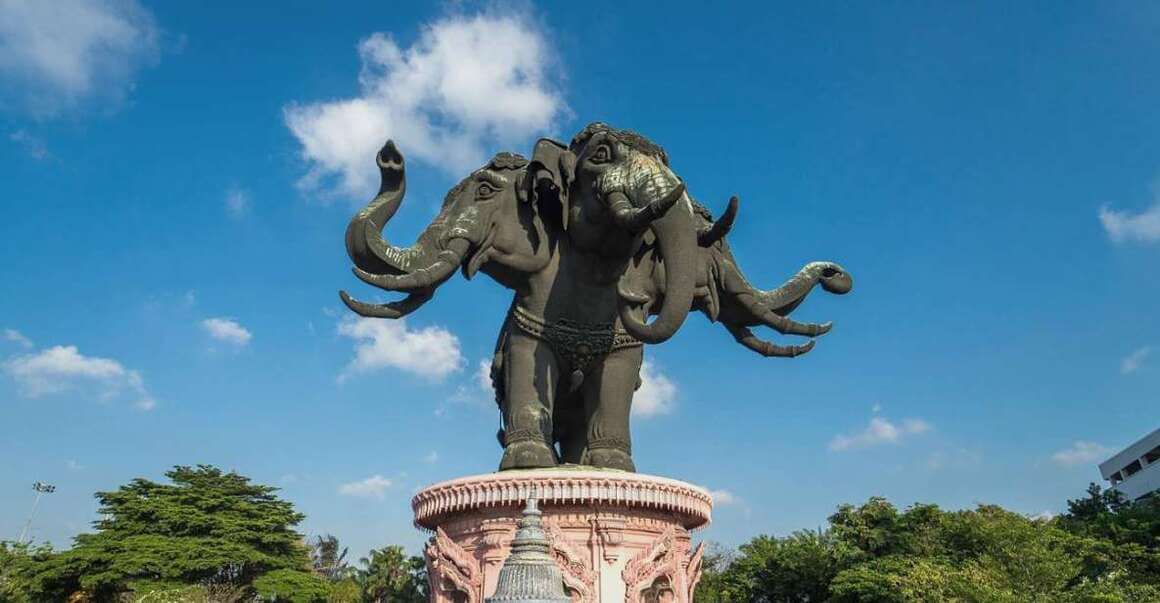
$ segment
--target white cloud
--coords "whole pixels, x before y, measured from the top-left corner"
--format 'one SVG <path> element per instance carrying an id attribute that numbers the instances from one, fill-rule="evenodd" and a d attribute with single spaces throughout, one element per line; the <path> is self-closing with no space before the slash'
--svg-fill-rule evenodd
<path id="1" fill-rule="evenodd" d="M 238 346 L 245 346 L 252 340 L 252 333 L 233 319 L 222 317 L 215 317 L 201 321 L 201 326 L 211 338 Z"/>
<path id="2" fill-rule="evenodd" d="M 645 359 L 640 372 L 641 386 L 634 394 L 631 410 L 632 416 L 646 418 L 670 413 L 673 409 L 678 389 L 676 385 L 666 376 L 660 372 L 650 360 Z"/>
<path id="3" fill-rule="evenodd" d="M 84 469 L 84 466 L 74 459 L 71 459 L 66 461 L 67 468 L 73 471 L 80 471 Z"/>
<path id="4" fill-rule="evenodd" d="M 75 107 L 88 99 L 101 99 L 117 103 L 132 89 L 134 76 L 142 66 L 155 62 L 158 55 L 159 32 L 150 13 L 133 0 L 0 0 L 0 88 L 6 89 L 34 113 L 44 116 Z"/>
<path id="5" fill-rule="evenodd" d="M 439 459 L 439 455 L 437 451 L 432 451 L 424 456 L 424 462 L 431 464 L 436 463 Z"/>
<path id="6" fill-rule="evenodd" d="M 242 218 L 249 214 L 251 203 L 249 192 L 237 188 L 228 190 L 225 197 L 225 205 L 227 213 L 232 217 L 236 219 Z"/>
<path id="7" fill-rule="evenodd" d="M 324 102 L 288 105 L 284 110 L 285 123 L 300 143 L 310 170 L 299 184 L 309 189 L 328 189 L 356 197 L 368 195 L 376 181 L 373 156 L 387 138 L 395 140 L 405 154 L 458 173 L 477 167 L 493 145 L 521 142 L 547 129 L 554 118 L 566 109 L 555 88 L 548 38 L 532 23 L 519 15 L 483 14 L 474 16 L 451 15 L 424 26 L 413 46 L 401 49 L 391 36 L 376 32 L 358 44 L 362 64 L 358 97 Z"/>
<path id="8" fill-rule="evenodd" d="M 43 141 L 36 137 L 30 134 L 25 130 L 21 129 L 13 132 L 9 136 L 9 140 L 20 146 L 33 158 L 39 160 L 46 159 L 49 155 L 47 147 Z"/>
<path id="9" fill-rule="evenodd" d="M 735 504 L 739 499 L 733 493 L 728 490 L 722 489 L 711 490 L 710 493 L 715 506 L 725 506 Z"/>
<path id="10" fill-rule="evenodd" d="M 7 341 L 13 342 L 26 349 L 30 349 L 35 346 L 32 341 L 20 332 L 14 329 L 8 328 L 3 330 L 3 338 Z"/>
<path id="11" fill-rule="evenodd" d="M 150 410 L 157 404 L 145 387 L 142 377 L 138 371 L 128 369 L 115 360 L 81 355 L 76 346 L 54 346 L 37 353 L 14 357 L 3 364 L 4 371 L 15 380 L 24 395 L 34 398 L 73 390 L 90 391 L 97 394 L 101 399 L 111 399 L 127 393 L 136 398 L 135 403 L 141 410 Z"/>
<path id="12" fill-rule="evenodd" d="M 1138 370 L 1151 351 L 1150 346 L 1144 346 L 1134 351 L 1126 357 L 1122 359 L 1120 369 L 1121 374 L 1127 375 Z"/>
<path id="13" fill-rule="evenodd" d="M 1043 510 L 1038 513 L 1032 514 L 1027 517 L 1033 521 L 1043 521 L 1045 522 L 1050 521 L 1055 518 L 1058 514 L 1052 511 L 1048 510 Z"/>
<path id="14" fill-rule="evenodd" d="M 391 320 L 347 317 L 338 324 L 338 333 L 355 340 L 355 356 L 339 376 L 340 383 L 355 374 L 371 372 L 386 368 L 393 368 L 429 379 L 438 381 L 461 369 L 465 363 L 457 336 L 440 327 L 432 326 L 413 330 L 408 328 L 405 320 Z"/>
<path id="15" fill-rule="evenodd" d="M 1075 441 L 1071 447 L 1057 452 L 1052 455 L 1052 460 L 1061 466 L 1070 467 L 1096 463 L 1104 460 L 1113 454 L 1112 449 L 1091 441 Z"/>
<path id="16" fill-rule="evenodd" d="M 348 496 L 365 497 L 372 497 L 380 499 L 384 498 L 385 491 L 392 485 L 392 481 L 378 474 L 376 474 L 362 480 L 348 483 L 341 485 L 339 489 L 339 494 Z"/>
<path id="17" fill-rule="evenodd" d="M 850 435 L 837 435 L 829 442 L 829 448 L 834 451 L 843 451 L 851 449 L 898 443 L 906 436 L 924 433 L 931 429 L 930 424 L 920 419 L 908 418 L 897 425 L 884 418 L 875 415 L 864 430 Z"/>
<path id="18" fill-rule="evenodd" d="M 487 358 L 479 360 L 475 376 L 477 385 L 481 390 L 490 394 L 494 392 L 494 389 L 491 378 L 492 359 Z"/>
<path id="19" fill-rule="evenodd" d="M 1134 214 L 1127 211 L 1117 211 L 1104 206 L 1099 209 L 1099 218 L 1110 239 L 1114 242 L 1119 243 L 1129 242 L 1154 243 L 1160 241 L 1160 200 L 1151 207 L 1140 213 Z"/>

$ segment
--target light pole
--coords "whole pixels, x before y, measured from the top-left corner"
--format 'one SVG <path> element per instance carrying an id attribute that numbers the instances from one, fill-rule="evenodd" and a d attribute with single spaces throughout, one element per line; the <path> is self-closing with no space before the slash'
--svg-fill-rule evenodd
<path id="1" fill-rule="evenodd" d="M 55 492 L 55 487 L 56 486 L 38 481 L 33 484 L 33 488 L 36 492 L 36 496 L 30 514 L 17 542 L 19 544 L 24 543 L 29 531 L 37 509 L 40 500 L 43 494 Z"/>

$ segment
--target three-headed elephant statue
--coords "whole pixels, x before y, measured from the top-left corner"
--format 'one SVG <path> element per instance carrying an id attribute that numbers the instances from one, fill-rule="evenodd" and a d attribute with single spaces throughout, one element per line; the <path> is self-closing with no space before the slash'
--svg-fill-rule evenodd
<path id="1" fill-rule="evenodd" d="M 675 334 L 693 308 L 722 323 L 741 344 L 766 356 L 798 356 L 814 345 L 780 346 L 758 339 L 749 327 L 767 325 L 783 333 L 813 337 L 829 331 L 830 324 L 799 323 L 787 317 L 817 284 L 834 293 L 846 293 L 853 283 L 843 268 L 831 262 L 813 262 L 779 288 L 765 291 L 752 287 L 741 273 L 724 238 L 737 215 L 736 199 L 717 221 L 688 194 L 683 180 L 672 171 L 664 149 L 638 134 L 594 122 L 565 144 L 543 138 L 530 158 L 502 152 L 450 190 L 439 213 L 410 248 L 392 246 L 382 237 L 382 229 L 398 208 L 406 188 L 402 156 L 390 141 L 377 155 L 382 181 L 379 194 L 352 220 L 347 232 L 347 248 L 359 279 L 383 289 L 408 293 L 405 299 L 384 304 L 366 304 L 341 293 L 343 301 L 362 317 L 399 318 L 417 309 L 459 268 L 468 278 L 481 271 L 515 293 L 500 333 L 492 366 L 492 378 L 503 419 L 501 470 L 546 467 L 569 463 L 633 471 L 629 422 L 633 394 L 639 386 L 644 344 L 661 343 Z"/>

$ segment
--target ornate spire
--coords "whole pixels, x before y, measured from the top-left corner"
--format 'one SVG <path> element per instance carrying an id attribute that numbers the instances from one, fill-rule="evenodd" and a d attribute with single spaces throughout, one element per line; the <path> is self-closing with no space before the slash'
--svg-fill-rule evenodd
<path id="1" fill-rule="evenodd" d="M 535 498 L 529 498 L 512 543 L 511 552 L 500 572 L 495 593 L 486 603 L 571 603 L 571 598 L 565 593 L 562 575 L 551 555 L 549 543 L 541 523 L 541 512 L 537 509 Z"/>

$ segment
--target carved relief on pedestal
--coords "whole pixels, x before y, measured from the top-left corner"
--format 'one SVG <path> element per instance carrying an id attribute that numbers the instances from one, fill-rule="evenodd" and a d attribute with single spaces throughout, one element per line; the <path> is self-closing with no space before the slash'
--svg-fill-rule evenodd
<path id="1" fill-rule="evenodd" d="M 693 596 L 702 575 L 703 557 L 705 546 L 704 542 L 700 542 L 693 552 L 685 571 L 688 601 L 693 601 Z"/>
<path id="2" fill-rule="evenodd" d="M 466 603 L 482 603 L 482 572 L 476 559 L 451 539 L 442 528 L 436 528 L 435 536 L 428 542 L 425 552 L 429 576 L 429 584 L 433 601 L 462 601 Z"/>
<path id="3" fill-rule="evenodd" d="M 606 563 L 615 563 L 618 559 L 617 551 L 624 542 L 624 533 L 627 521 L 623 515 L 601 512 L 595 520 L 596 531 L 600 538 L 602 545 L 603 557 Z"/>
<path id="4" fill-rule="evenodd" d="M 630 559 L 621 574 L 625 584 L 625 603 L 649 603 L 667 601 L 691 601 L 685 564 L 687 545 L 682 543 L 676 526 L 670 526 L 644 549 Z M 697 559 L 698 565 L 700 557 L 698 552 Z"/>
<path id="5" fill-rule="evenodd" d="M 586 551 L 582 551 L 572 543 L 568 541 L 567 537 L 560 528 L 551 523 L 545 523 L 544 528 L 549 540 L 552 554 L 563 575 L 565 585 L 573 597 L 573 603 L 597 603 L 596 582 L 596 575 L 587 558 Z"/>

